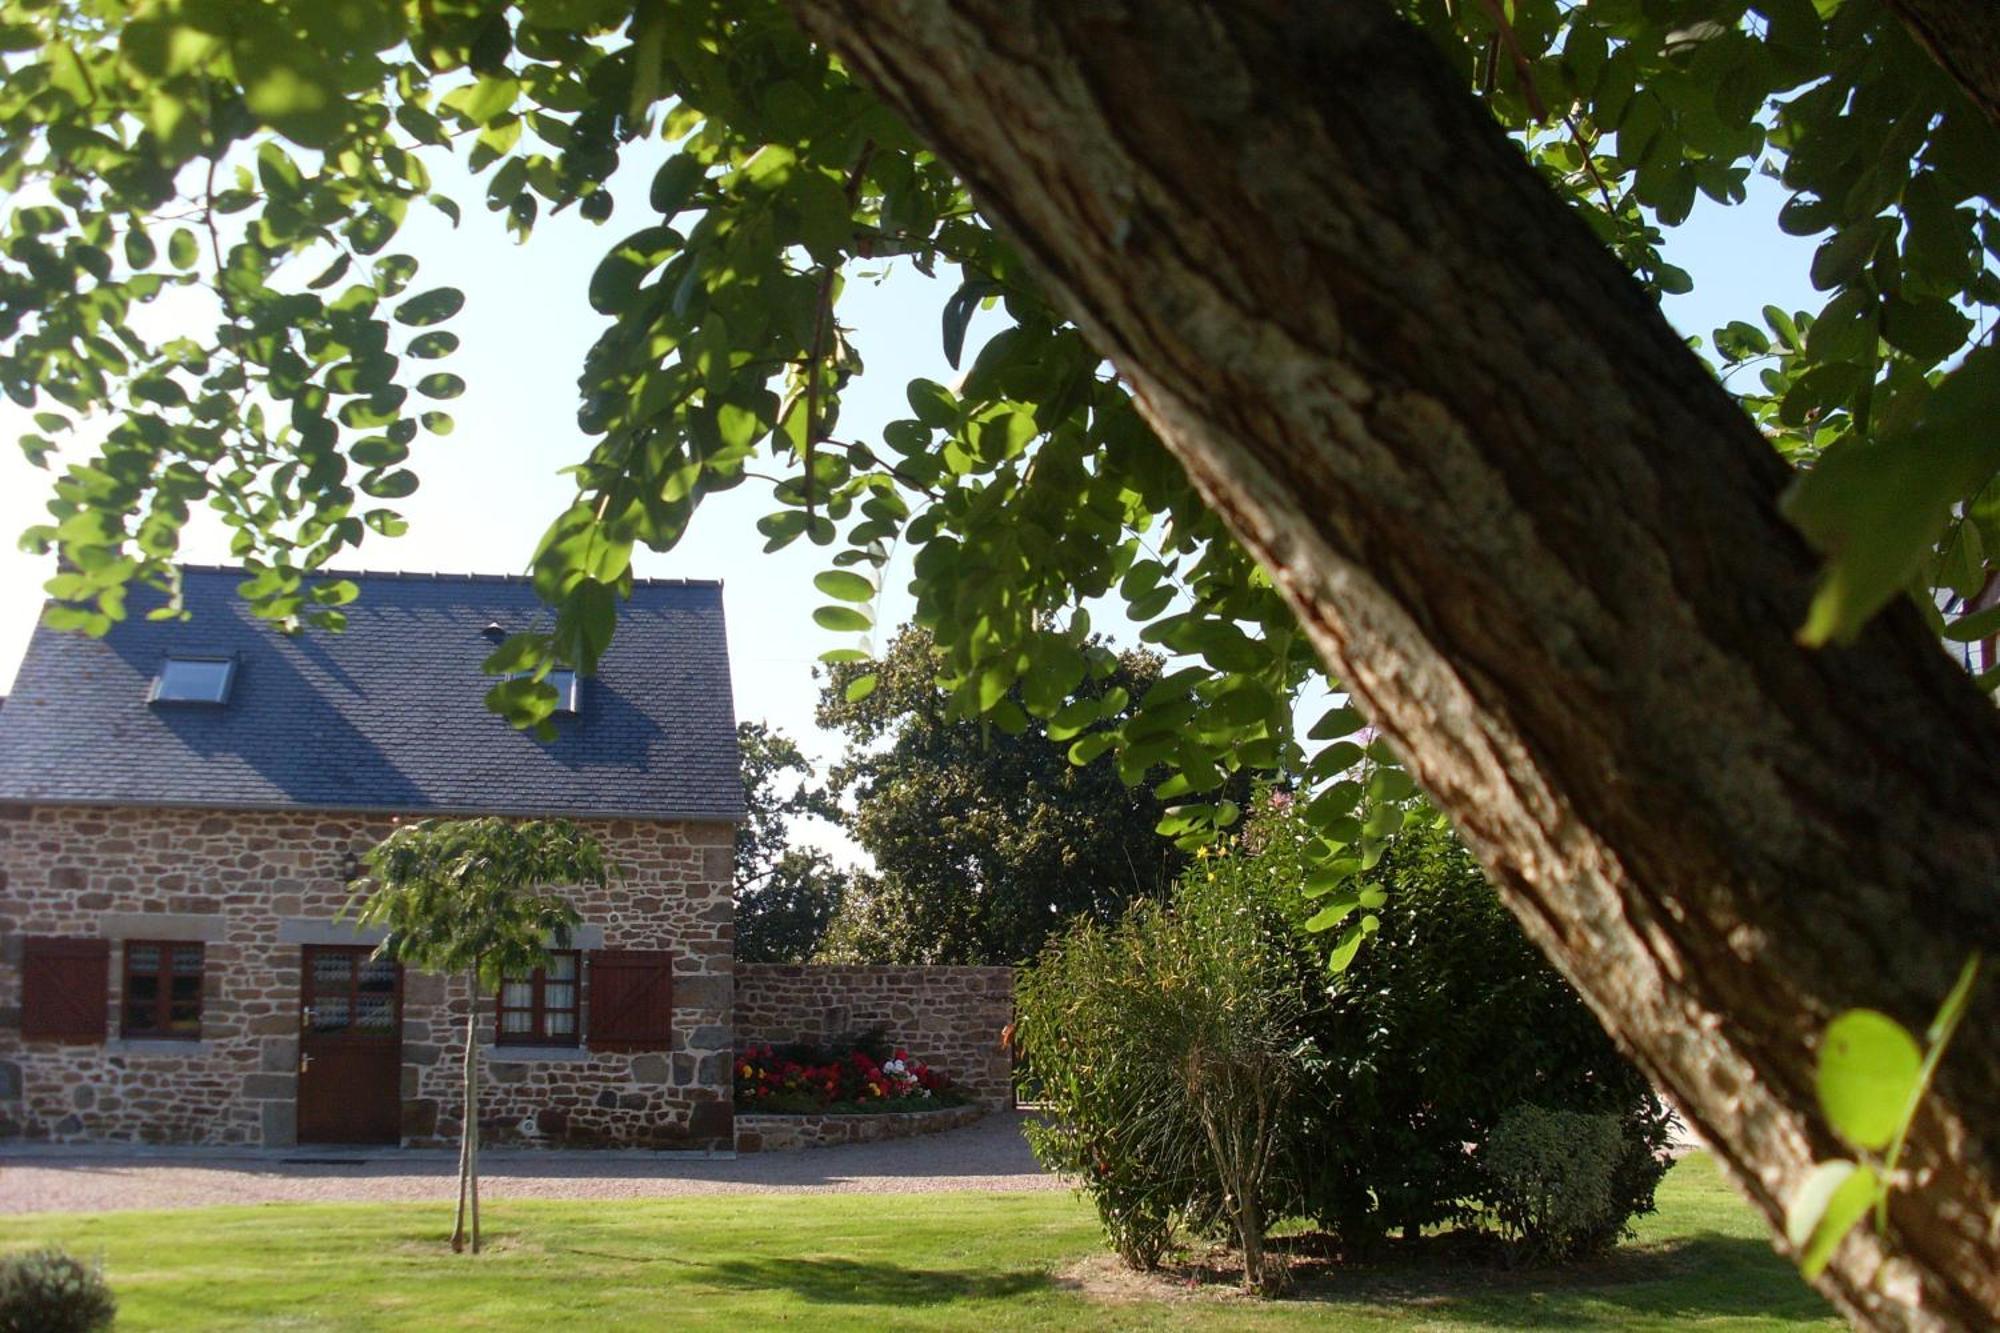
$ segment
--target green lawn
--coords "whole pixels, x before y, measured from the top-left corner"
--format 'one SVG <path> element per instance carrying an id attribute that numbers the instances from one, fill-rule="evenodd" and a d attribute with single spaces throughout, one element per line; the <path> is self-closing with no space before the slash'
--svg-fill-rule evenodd
<path id="1" fill-rule="evenodd" d="M 1067 1194 L 759 1195 L 615 1203 L 503 1202 L 487 1206 L 492 1250 L 475 1260 L 444 1249 L 449 1217 L 444 1206 L 277 1205 L 184 1211 L 16 1217 L 0 1220 L 0 1247 L 52 1241 L 104 1262 L 121 1303 L 121 1327 L 191 1329 L 523 1328 L 609 1325 L 753 1328 L 782 1323 L 834 1328 L 1261 1328 L 1479 1330 L 1528 1328 L 1785 1329 L 1840 1326 L 1765 1243 L 1757 1223 L 1701 1158 L 1673 1170 L 1638 1242 L 1600 1266 L 1549 1275 L 1397 1268 L 1362 1272 L 1313 1286 L 1298 1299 L 1260 1304 L 1229 1297 L 1107 1299 L 1079 1292 L 1060 1275 L 1098 1248 L 1090 1209 Z"/>

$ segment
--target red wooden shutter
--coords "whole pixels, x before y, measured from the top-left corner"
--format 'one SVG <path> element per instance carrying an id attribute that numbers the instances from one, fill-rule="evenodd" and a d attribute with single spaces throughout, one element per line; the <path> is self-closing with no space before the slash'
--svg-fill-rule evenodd
<path id="1" fill-rule="evenodd" d="M 663 951 L 599 950 L 589 954 L 589 984 L 586 1043 L 593 1049 L 622 1050 L 660 1050 L 671 1046 L 672 1010 L 672 955 Z"/>
<path id="2" fill-rule="evenodd" d="M 22 1040 L 45 1040 L 97 1045 L 105 1040 L 109 1002 L 108 973 L 109 941 L 74 937 L 24 937 L 22 961 Z"/>

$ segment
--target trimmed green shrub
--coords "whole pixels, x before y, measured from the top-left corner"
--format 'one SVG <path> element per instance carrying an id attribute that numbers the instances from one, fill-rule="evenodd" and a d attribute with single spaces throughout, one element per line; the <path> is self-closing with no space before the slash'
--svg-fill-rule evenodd
<path id="1" fill-rule="evenodd" d="M 1268 1196 L 1286 1151 L 1284 1128 L 1301 1067 L 1300 1022 L 1304 1008 L 1291 933 L 1285 923 L 1245 910 L 1234 894 L 1205 881 L 1184 883 L 1171 907 L 1142 903 L 1113 929 L 1082 923 L 1051 945 L 1020 980 L 1015 1040 L 1051 1114 L 1028 1133 L 1043 1162 L 1076 1177 L 1096 1205 L 1114 1249 L 1136 1268 L 1155 1267 L 1182 1225 L 1232 1232 L 1244 1255 L 1245 1286 L 1266 1286 L 1262 1237 L 1275 1214 Z"/>
<path id="2" fill-rule="evenodd" d="M 112 1326 L 117 1302 L 99 1271 L 54 1248 L 0 1254 L 0 1333 L 90 1333 Z"/>
<path id="3" fill-rule="evenodd" d="M 1244 834 L 1201 856 L 1166 907 L 1142 903 L 1118 926 L 1075 925 L 1018 974 L 1016 1039 L 1022 1051 L 1022 1085 L 1034 1087 L 1050 1114 L 1030 1135 L 1042 1162 L 1075 1178 L 1096 1205 L 1114 1249 L 1135 1267 L 1154 1267 L 1182 1231 L 1236 1234 L 1251 1272 L 1263 1223 L 1284 1216 L 1308 1218 L 1352 1248 L 1438 1225 L 1486 1226 L 1498 1215 L 1499 1197 L 1478 1153 L 1510 1109 L 1524 1102 L 1616 1127 L 1604 1211 L 1562 1243 L 1577 1253 L 1610 1244 L 1636 1215 L 1651 1212 L 1673 1118 L 1562 978 L 1531 948 L 1465 849 L 1435 815 L 1419 805 L 1378 863 L 1360 875 L 1379 918 L 1373 937 L 1345 973 L 1327 974 L 1327 939 L 1302 930 L 1316 905 L 1303 894 L 1313 839 L 1286 801 L 1264 802 Z M 1261 1127 L 1239 1152 L 1213 1132 L 1222 1121 Z M 1188 1052 L 1226 1049 L 1212 1078 Z M 1266 1089 L 1255 1072 L 1265 1060 L 1274 1077 Z M 1222 1107 L 1220 1089 L 1244 1099 Z"/>
<path id="4" fill-rule="evenodd" d="M 1351 1246 L 1443 1225 L 1479 1225 L 1488 1183 L 1468 1145 L 1483 1144 L 1508 1110 L 1524 1102 L 1556 1110 L 1612 1115 L 1621 1126 L 1620 1169 L 1616 1176 L 1614 1237 L 1630 1217 L 1652 1212 L 1654 1190 L 1665 1171 L 1672 1116 L 1641 1073 L 1625 1059 L 1574 990 L 1531 946 L 1452 830 L 1420 806 L 1363 881 L 1386 892 L 1379 929 L 1308 1017 L 1307 1030 L 1320 1056 L 1315 1084 L 1300 1095 L 1305 1121 L 1294 1140 L 1298 1209 Z M 1264 834 L 1277 847 L 1289 834 L 1282 824 Z"/>
<path id="5" fill-rule="evenodd" d="M 1524 1104 L 1507 1112 L 1479 1150 L 1479 1162 L 1488 1179 L 1488 1201 L 1504 1235 L 1534 1261 L 1555 1261 L 1582 1257 L 1610 1246 L 1625 1218 L 1618 1213 L 1615 1185 L 1625 1148 L 1619 1118 L 1611 1114 L 1551 1110 Z"/>

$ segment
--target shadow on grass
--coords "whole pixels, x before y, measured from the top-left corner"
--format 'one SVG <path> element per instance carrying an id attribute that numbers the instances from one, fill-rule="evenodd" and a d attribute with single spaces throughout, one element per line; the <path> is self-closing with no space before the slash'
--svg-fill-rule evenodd
<path id="1" fill-rule="evenodd" d="M 724 1287 L 789 1291 L 800 1300 L 814 1304 L 846 1304 L 900 1307 L 970 1300 L 1002 1300 L 1051 1287 L 1049 1275 L 1031 1271 L 998 1272 L 908 1268 L 893 1264 L 832 1258 L 789 1259 L 772 1257 L 690 1264 L 688 1277 Z"/>
<path id="2" fill-rule="evenodd" d="M 1518 1327 L 1529 1308 L 1537 1327 L 1601 1327 L 1612 1312 L 1672 1319 L 1755 1316 L 1808 1323 L 1829 1318 L 1832 1311 L 1763 1240 L 1708 1232 L 1667 1242 L 1620 1249 L 1602 1260 L 1569 1267 L 1512 1270 L 1412 1251 L 1373 1263 L 1294 1269 L 1295 1281 L 1285 1295 L 1291 1301 L 1338 1306 L 1398 1306 L 1445 1315 L 1462 1322 L 1504 1328 Z"/>

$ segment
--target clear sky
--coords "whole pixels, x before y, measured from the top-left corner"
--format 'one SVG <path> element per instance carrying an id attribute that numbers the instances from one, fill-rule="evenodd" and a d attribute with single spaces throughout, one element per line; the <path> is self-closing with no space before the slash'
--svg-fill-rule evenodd
<path id="1" fill-rule="evenodd" d="M 470 386 L 450 407 L 458 426 L 449 438 L 420 437 L 411 462 L 423 486 L 400 505 L 412 529 L 395 542 L 373 536 L 344 562 L 345 568 L 498 572 L 522 571 L 544 527 L 568 502 L 571 487 L 556 470 L 581 458 L 589 444 L 575 425 L 575 378 L 585 352 L 605 324 L 584 299 L 589 275 L 611 242 L 638 227 L 651 163 L 634 160 L 614 185 L 625 206 L 602 228 L 568 215 L 544 219 L 528 245 L 516 246 L 466 177 L 438 167 L 438 186 L 468 207 L 458 230 L 420 209 L 394 247 L 423 261 L 416 289 L 448 283 L 467 292 L 467 309 L 448 325 L 464 342 L 447 364 Z M 825 553 L 803 542 L 766 556 L 754 522 L 774 507 L 767 489 L 753 482 L 705 502 L 679 548 L 669 555 L 639 554 L 638 574 L 723 579 L 738 718 L 770 720 L 824 759 L 839 748 L 813 728 L 814 663 L 821 652 L 852 641 L 814 626 L 810 610 L 826 600 L 810 586 Z M 1806 276 L 1812 245 L 1779 233 L 1773 220 L 1783 195 L 1768 182 L 1756 181 L 1750 203 L 1730 210 L 1706 203 L 1674 236 L 1668 255 L 1694 275 L 1695 291 L 1671 301 L 1667 313 L 1683 332 L 1703 335 L 1730 318 L 1750 318 L 1767 301 L 1792 309 L 1817 307 Z M 880 283 L 850 281 L 837 313 L 863 355 L 866 373 L 846 394 L 841 434 L 867 440 L 906 410 L 902 387 L 915 375 L 949 382 L 954 375 L 940 351 L 939 308 L 949 289 L 903 267 Z M 50 561 L 19 552 L 9 540 L 0 550 L 0 681 L 10 684 L 39 610 Z M 9 448 L 0 452 L 0 529 L 11 535 L 42 519 L 50 478 Z M 184 555 L 195 563 L 227 560 L 221 525 L 200 519 L 189 528 Z M 884 628 L 906 619 L 912 603 L 900 585 L 907 572 L 893 568 L 881 610 Z M 29 427 L 26 414 L 0 399 L 0 435 L 11 441 Z M 827 829 L 811 837 L 844 850 Z"/>

